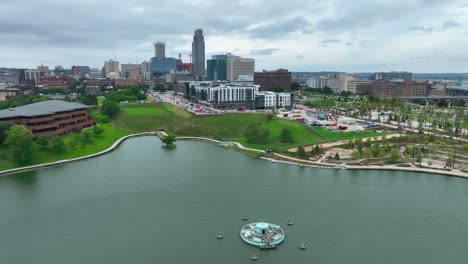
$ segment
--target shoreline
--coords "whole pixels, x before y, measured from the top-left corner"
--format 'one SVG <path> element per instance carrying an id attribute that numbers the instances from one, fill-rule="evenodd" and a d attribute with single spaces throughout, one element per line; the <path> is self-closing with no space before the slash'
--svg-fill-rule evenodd
<path id="1" fill-rule="evenodd" d="M 468 174 L 458 170 L 456 172 L 452 171 L 446 171 L 433 169 L 406 167 L 400 167 L 393 165 L 386 165 L 378 166 L 374 165 L 364 166 L 358 166 L 341 164 L 323 163 L 309 161 L 274 153 L 273 155 L 282 159 L 276 159 L 268 157 L 257 157 L 257 158 L 270 161 L 273 163 L 280 163 L 308 167 L 327 169 L 358 170 L 384 170 L 395 171 L 414 172 L 434 174 L 445 176 L 455 177 L 468 179 Z M 102 156 L 115 150 L 126 140 L 132 138 L 144 136 L 158 136 L 159 130 L 154 132 L 147 132 L 128 135 L 119 139 L 108 148 L 97 153 L 67 160 L 61 160 L 49 163 L 33 165 L 0 171 L 0 177 L 22 172 L 30 171 L 59 166 L 70 163 Z M 264 151 L 245 147 L 238 142 L 223 141 L 202 137 L 177 137 L 177 140 L 200 141 L 215 144 L 215 145 L 228 148 L 234 145 L 242 152 L 244 150 L 260 153 L 264 153 Z"/>

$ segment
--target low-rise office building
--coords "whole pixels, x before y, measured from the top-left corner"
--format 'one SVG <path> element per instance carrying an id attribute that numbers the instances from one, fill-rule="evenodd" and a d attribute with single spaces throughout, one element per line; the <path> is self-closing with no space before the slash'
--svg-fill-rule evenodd
<path id="1" fill-rule="evenodd" d="M 4 101 L 16 98 L 21 97 L 25 95 L 24 91 L 16 87 L 5 87 L 4 89 L 0 89 L 0 101 Z M 1 88 L 3 88 L 2 86 Z"/>
<path id="2" fill-rule="evenodd" d="M 414 81 L 410 79 L 406 79 L 403 81 L 377 81 L 373 82 L 372 86 L 371 95 L 374 97 L 400 98 L 403 97 L 412 97 L 419 96 L 424 97 L 429 95 L 431 89 L 431 85 L 426 81 Z"/>
<path id="3" fill-rule="evenodd" d="M 348 84 L 348 91 L 353 94 L 360 95 L 369 95 L 371 94 L 372 86 L 373 81 L 349 81 Z"/>
<path id="4" fill-rule="evenodd" d="M 19 85 L 19 77 L 17 74 L 11 73 L 0 73 L 0 83 L 2 83 L 6 84 L 10 86 L 15 86 Z"/>
<path id="5" fill-rule="evenodd" d="M 95 125 L 95 121 L 87 110 L 88 106 L 78 103 L 73 103 L 56 100 L 49 100 L 4 110 L 0 110 L 0 121 L 15 124 L 23 125 L 31 131 L 36 136 L 44 136 L 61 135 L 79 131 L 87 127 L 91 127 Z"/>

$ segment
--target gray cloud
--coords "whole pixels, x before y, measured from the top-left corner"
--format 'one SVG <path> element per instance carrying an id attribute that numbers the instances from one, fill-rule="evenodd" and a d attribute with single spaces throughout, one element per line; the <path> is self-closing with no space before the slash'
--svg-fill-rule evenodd
<path id="1" fill-rule="evenodd" d="M 273 54 L 275 51 L 279 51 L 281 49 L 275 48 L 270 48 L 266 49 L 262 49 L 252 50 L 250 53 L 250 55 L 256 56 L 273 55 Z"/>
<path id="2" fill-rule="evenodd" d="M 306 58 L 302 55 L 298 55 L 297 54 L 296 59 L 303 59 Z"/>
<path id="3" fill-rule="evenodd" d="M 285 3 L 281 0 L 241 0 L 237 1 L 217 0 L 182 1 L 164 0 L 131 0 L 117 3 L 113 0 L 93 0 L 71 1 L 47 0 L 23 0 L 19 1 L 2 1 L 0 21 L 0 51 L 0 66 L 21 67 L 34 67 L 42 63 L 52 66 L 60 64 L 66 67 L 76 64 L 102 67 L 103 61 L 116 54 L 121 63 L 148 60 L 153 54 L 152 42 L 157 41 L 166 41 L 166 56 L 176 56 L 181 51 L 186 62 L 190 53 L 193 30 L 203 27 L 208 55 L 228 48 L 240 56 L 257 55 L 256 62 L 259 68 L 289 68 L 293 70 L 312 70 L 316 67 L 332 68 L 338 65 L 352 71 L 382 65 L 405 68 L 414 67 L 413 71 L 442 67 L 449 55 L 455 57 L 463 52 L 465 44 L 456 41 L 460 36 L 459 28 L 468 23 L 462 8 L 467 8 L 466 0 L 394 0 L 390 1 L 356 0 L 351 3 L 347 0 L 296 0 Z M 298 55 L 306 58 L 319 57 L 321 49 L 305 48 L 314 43 L 338 49 L 353 45 L 353 49 L 345 49 L 334 57 L 335 64 L 330 66 L 330 60 L 316 61 L 319 66 L 305 65 L 304 61 L 298 63 Z M 445 42 L 433 42 L 433 50 L 416 48 L 412 44 L 426 39 L 423 33 L 442 34 L 443 29 Z M 428 56 L 436 50 L 446 50 L 435 61 L 409 65 L 407 54 L 423 57 Z M 271 56 L 280 49 L 268 47 L 280 47 L 285 56 Z M 461 64 L 450 64 L 451 68 L 467 69 Z M 388 56 L 375 56 L 372 60 L 368 54 L 388 54 Z M 406 49 L 395 49 L 403 43 L 408 44 Z M 350 59 L 360 55 L 359 63 Z"/>
<path id="4" fill-rule="evenodd" d="M 429 33 L 435 30 L 435 28 L 431 26 L 415 26 L 408 28 L 408 30 L 413 31 L 420 31 L 425 33 Z"/>
<path id="5" fill-rule="evenodd" d="M 305 34 L 309 34 L 314 31 L 310 29 L 311 23 L 306 20 L 303 16 L 298 16 L 285 20 L 272 22 L 267 24 L 256 27 L 248 31 L 251 38 L 264 38 L 268 39 L 277 38 L 293 32 L 301 32 Z"/>
<path id="6" fill-rule="evenodd" d="M 455 21 L 449 20 L 450 21 L 445 21 L 442 26 L 441 29 L 441 30 L 445 30 L 455 28 L 460 28 L 461 26 L 461 24 Z"/>
<path id="7" fill-rule="evenodd" d="M 325 39 L 320 42 L 320 43 L 324 44 L 333 43 L 338 43 L 341 41 L 338 39 Z"/>

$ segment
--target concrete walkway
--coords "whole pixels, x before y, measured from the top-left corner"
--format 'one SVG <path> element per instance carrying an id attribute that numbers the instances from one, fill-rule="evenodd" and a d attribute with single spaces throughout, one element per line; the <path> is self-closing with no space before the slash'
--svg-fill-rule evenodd
<path id="1" fill-rule="evenodd" d="M 468 178 L 468 174 L 457 169 L 450 171 L 446 171 L 422 168 L 404 167 L 400 167 L 392 165 L 378 166 L 355 166 L 339 164 L 325 163 L 310 161 L 287 156 L 273 152 L 273 155 L 282 159 L 280 160 L 263 157 L 261 159 L 269 160 L 273 162 L 285 163 L 290 164 L 304 166 L 326 168 L 346 169 L 367 170 L 388 170 L 405 171 L 420 172 L 459 177 Z M 0 172 L 0 176 L 3 176 L 16 173 L 63 165 L 69 163 L 83 160 L 100 156 L 108 153 L 116 149 L 121 143 L 130 138 L 142 136 L 157 136 L 159 131 L 157 132 L 148 132 L 128 135 L 119 139 L 110 147 L 100 152 L 82 157 L 66 160 L 62 160 L 50 163 L 30 166 L 1 171 Z M 262 150 L 247 148 L 237 142 L 227 142 L 201 137 L 177 137 L 178 140 L 195 140 L 208 142 L 223 146 L 230 145 L 235 145 L 241 149 L 261 153 L 265 152 Z"/>
<path id="2" fill-rule="evenodd" d="M 200 137 L 177 137 L 177 140 L 196 140 L 209 142 L 222 145 L 227 145 L 232 144 L 230 145 L 235 145 L 239 148 L 245 150 L 247 150 L 262 153 L 266 153 L 262 150 L 261 150 L 249 148 L 244 147 L 243 145 L 237 142 L 233 142 L 221 141 L 208 138 Z"/>
<path id="3" fill-rule="evenodd" d="M 339 146 L 347 144 L 350 140 L 341 140 L 339 141 L 334 141 L 334 142 L 318 144 L 320 149 L 330 148 Z M 388 139 L 392 138 L 399 137 L 402 135 L 400 134 L 389 134 L 387 135 L 375 137 L 362 138 L 363 143 L 365 143 L 367 139 L 371 139 L 371 141 L 382 141 L 382 140 L 384 136 Z M 315 146 L 316 145 L 305 146 L 304 148 L 306 152 L 310 152 Z M 297 148 L 292 148 L 287 151 L 291 152 L 297 152 Z M 373 139 L 376 138 L 376 140 Z"/>
<path id="4" fill-rule="evenodd" d="M 269 160 L 273 162 L 284 163 L 288 164 L 312 167 L 323 168 L 347 169 L 358 170 L 391 170 L 398 171 L 419 172 L 443 175 L 458 177 L 468 178 L 468 173 L 463 172 L 457 169 L 450 171 L 422 168 L 406 167 L 400 167 L 393 165 L 377 166 L 373 165 L 367 166 L 358 166 L 341 164 L 325 163 L 313 161 L 305 160 L 284 155 L 277 153 L 273 153 L 273 155 L 281 159 L 277 159 L 262 157 L 262 159 Z M 242 149 L 263 153 L 264 151 L 256 149 L 246 148 L 241 144 L 237 142 L 226 142 L 212 139 L 208 138 L 198 137 L 179 137 L 176 139 L 185 140 L 199 140 L 213 143 L 223 145 L 229 144 L 233 144 Z"/>

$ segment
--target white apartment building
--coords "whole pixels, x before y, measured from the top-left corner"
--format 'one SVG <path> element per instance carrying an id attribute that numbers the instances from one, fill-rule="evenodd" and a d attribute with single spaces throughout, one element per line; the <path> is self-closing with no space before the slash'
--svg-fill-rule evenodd
<path id="1" fill-rule="evenodd" d="M 288 108 L 292 106 L 291 98 L 291 94 L 287 93 L 277 93 L 277 107 L 280 108 Z"/>
<path id="2" fill-rule="evenodd" d="M 267 109 L 278 108 L 276 109 L 285 108 L 290 109 L 292 105 L 291 102 L 291 94 L 287 93 L 277 93 L 269 91 L 265 91 L 261 92 L 256 92 L 255 108 L 260 109 Z"/>
<path id="3" fill-rule="evenodd" d="M 277 107 L 277 96 L 275 92 L 263 91 L 265 92 L 258 92 L 256 95 L 257 99 L 256 100 L 256 108 L 270 108 Z"/>
<path id="4" fill-rule="evenodd" d="M 311 77 L 307 82 L 308 87 L 311 88 L 323 88 L 327 86 L 328 86 L 328 77 L 324 76 L 321 76 L 317 77 Z"/>
<path id="5" fill-rule="evenodd" d="M 227 82 L 190 82 L 189 85 L 190 89 L 190 93 L 189 97 L 190 99 L 208 107 L 223 109 L 235 109 L 242 107 L 249 109 L 254 109 L 255 103 L 255 94 L 259 91 L 259 86 L 257 85 L 231 84 Z"/>
<path id="6" fill-rule="evenodd" d="M 344 75 L 329 77 L 327 82 L 327 86 L 331 88 L 334 93 L 340 93 L 344 91 L 348 91 L 348 85 L 350 81 L 354 81 L 356 80 L 355 76 L 346 74 Z"/>

